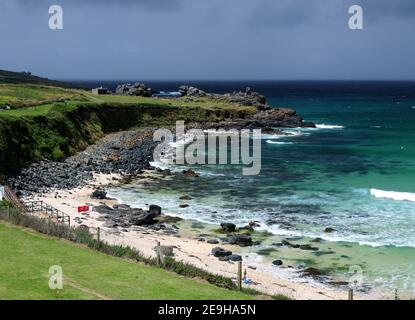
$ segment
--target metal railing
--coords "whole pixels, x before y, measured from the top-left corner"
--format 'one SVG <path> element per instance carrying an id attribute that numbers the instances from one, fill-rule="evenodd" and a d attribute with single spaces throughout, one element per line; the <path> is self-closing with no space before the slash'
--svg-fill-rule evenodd
<path id="1" fill-rule="evenodd" d="M 60 223 L 68 223 L 70 226 L 70 216 L 65 213 L 42 201 L 25 201 L 21 203 L 23 203 L 25 211 L 31 213 L 40 213 L 47 214 L 49 218 L 50 218 Z"/>

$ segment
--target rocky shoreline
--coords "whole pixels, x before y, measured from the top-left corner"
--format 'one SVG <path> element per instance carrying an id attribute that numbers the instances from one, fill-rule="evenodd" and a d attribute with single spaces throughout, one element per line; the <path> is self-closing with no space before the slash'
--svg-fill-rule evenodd
<path id="1" fill-rule="evenodd" d="M 138 174 L 145 169 L 153 169 L 150 164 L 157 143 L 152 140 L 153 132 L 158 128 L 147 128 L 110 134 L 79 153 L 60 162 L 45 160 L 33 163 L 24 169 L 17 175 L 8 177 L 6 181 L 19 195 L 26 196 L 32 193 L 45 192 L 51 189 L 69 189 L 81 186 L 92 179 L 94 172 L 108 174 L 117 173 L 127 178 Z M 193 87 L 183 86 L 179 88 L 183 97 L 190 100 L 195 97 L 202 97 L 236 103 L 242 106 L 255 106 L 257 110 L 254 114 L 241 117 L 229 117 L 215 123 L 207 122 L 190 123 L 186 124 L 189 128 L 216 129 L 261 129 L 264 134 L 283 134 L 279 128 L 308 127 L 315 127 L 314 123 L 306 122 L 293 109 L 283 108 L 273 108 L 266 104 L 266 100 L 264 96 L 248 88 L 243 92 L 241 91 L 223 95 L 208 93 Z M 132 88 L 145 88 L 146 93 L 148 89 L 142 84 L 135 86 L 123 85 L 119 86 L 118 94 L 142 94 L 137 92 L 131 93 Z"/>

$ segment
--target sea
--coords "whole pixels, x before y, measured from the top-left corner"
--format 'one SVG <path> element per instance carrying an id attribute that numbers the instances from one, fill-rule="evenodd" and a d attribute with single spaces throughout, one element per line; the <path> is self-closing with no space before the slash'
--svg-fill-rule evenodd
<path id="1" fill-rule="evenodd" d="M 124 202 L 137 206 L 144 206 L 149 203 L 159 204 L 168 212 L 181 217 L 213 225 L 223 222 L 233 222 L 240 226 L 258 220 L 261 229 L 276 237 L 248 250 L 257 250 L 266 259 L 281 259 L 295 268 L 310 267 L 326 270 L 338 280 L 347 280 L 351 269 L 357 267 L 361 272 L 366 290 L 376 287 L 415 293 L 415 82 L 385 81 L 171 81 L 142 81 L 152 88 L 165 92 L 177 92 L 179 85 L 190 84 L 208 92 L 223 93 L 243 90 L 247 87 L 264 94 L 272 107 L 287 107 L 295 109 L 304 119 L 315 123 L 317 128 L 284 128 L 285 135 L 264 135 L 261 140 L 261 173 L 254 176 L 243 176 L 240 165 L 196 165 L 191 167 L 201 175 L 196 179 L 177 179 L 171 184 L 162 180 L 146 185 L 134 183 L 110 190 L 111 194 Z M 315 243 L 321 249 L 313 253 L 302 250 L 283 250 L 272 246 L 276 239 L 288 239 L 296 243 Z M 89 82 L 83 85 L 102 85 L 114 90 L 116 84 L 129 81 Z M 188 208 L 179 208 L 181 195 L 189 195 L 192 199 Z M 181 171 L 184 166 L 177 166 L 172 170 Z M 327 228 L 333 228 L 333 232 L 325 232 Z"/>

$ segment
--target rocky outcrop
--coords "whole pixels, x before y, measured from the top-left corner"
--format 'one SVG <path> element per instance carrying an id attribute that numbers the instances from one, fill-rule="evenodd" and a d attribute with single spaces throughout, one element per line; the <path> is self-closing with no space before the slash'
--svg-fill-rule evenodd
<path id="1" fill-rule="evenodd" d="M 223 231 L 228 232 L 234 232 L 236 228 L 236 225 L 232 223 L 221 223 L 221 227 Z"/>
<path id="2" fill-rule="evenodd" d="M 241 105 L 244 106 L 255 106 L 259 108 L 267 108 L 266 104 L 266 100 L 265 96 L 257 92 L 252 91 L 250 87 L 246 87 L 245 91 L 235 91 L 232 93 L 228 93 L 223 95 L 223 98 L 230 102 L 236 103 Z"/>
<path id="3" fill-rule="evenodd" d="M 137 96 L 150 97 L 155 93 L 152 89 L 147 87 L 145 84 L 136 82 L 138 83 L 130 84 L 121 84 L 117 86 L 116 90 L 116 94 L 122 95 Z"/>
<path id="4" fill-rule="evenodd" d="M 192 86 L 183 85 L 179 87 L 179 91 L 181 95 L 181 96 L 198 97 L 203 97 L 207 96 L 207 93 L 204 91 L 200 89 L 196 88 Z"/>
<path id="5" fill-rule="evenodd" d="M 141 209 L 136 208 L 132 208 L 126 205 L 118 205 L 111 207 L 105 205 L 94 206 L 94 211 L 95 211 L 103 215 L 103 218 L 107 220 L 108 223 L 103 226 L 110 227 L 122 227 L 126 228 L 132 225 L 139 226 L 146 226 L 154 224 L 158 221 L 154 220 L 158 215 L 153 211 L 145 211 Z"/>

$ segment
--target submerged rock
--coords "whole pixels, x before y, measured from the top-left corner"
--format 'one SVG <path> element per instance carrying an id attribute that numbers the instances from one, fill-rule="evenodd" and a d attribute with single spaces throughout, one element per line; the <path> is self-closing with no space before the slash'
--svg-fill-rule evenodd
<path id="1" fill-rule="evenodd" d="M 312 267 L 309 267 L 305 269 L 299 271 L 303 276 L 307 276 L 315 278 L 319 278 L 327 275 L 322 271 Z"/>
<path id="2" fill-rule="evenodd" d="M 299 244 L 299 249 L 304 250 L 314 251 L 318 251 L 319 249 L 317 247 L 313 247 L 309 244 L 301 244 L 300 246 Z"/>

